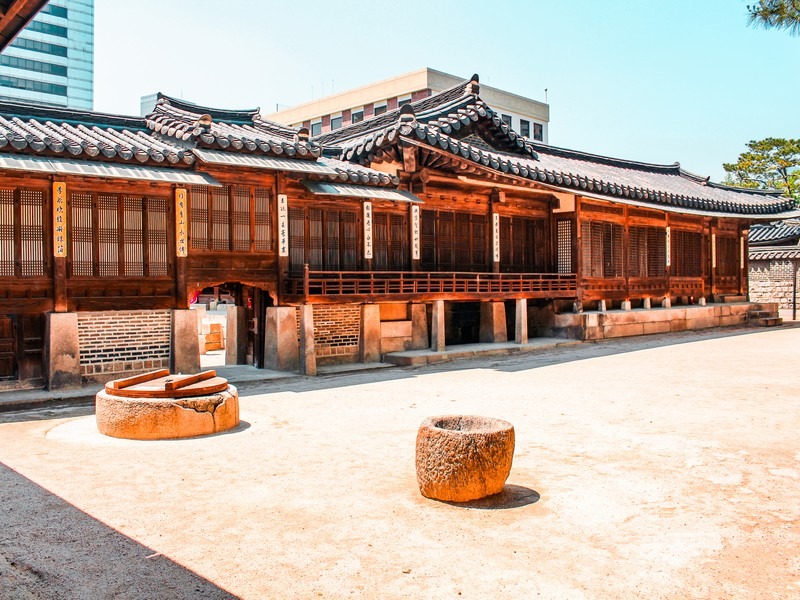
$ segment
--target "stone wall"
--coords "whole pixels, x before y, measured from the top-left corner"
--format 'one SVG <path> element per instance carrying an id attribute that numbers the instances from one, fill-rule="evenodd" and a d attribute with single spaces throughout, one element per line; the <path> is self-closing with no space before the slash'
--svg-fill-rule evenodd
<path id="1" fill-rule="evenodd" d="M 80 372 L 82 377 L 100 381 L 110 380 L 123 374 L 127 375 L 137 372 L 170 367 L 170 350 L 172 315 L 170 310 L 145 310 L 143 311 L 120 311 L 82 312 L 78 313 L 78 334 L 80 353 Z"/>
<path id="2" fill-rule="evenodd" d="M 346 305 L 314 305 L 313 312 L 316 354 L 319 364 L 328 364 L 334 362 L 357 362 L 359 355 L 359 341 L 361 317 L 361 306 L 357 304 L 348 304 Z"/>
<path id="3" fill-rule="evenodd" d="M 777 260 L 764 260 L 750 261 L 749 280 L 749 292 L 750 300 L 754 302 L 778 302 L 781 309 L 791 309 L 793 304 L 793 296 L 794 288 L 793 275 L 797 277 L 793 260 Z M 800 290 L 800 278 L 797 283 Z"/>

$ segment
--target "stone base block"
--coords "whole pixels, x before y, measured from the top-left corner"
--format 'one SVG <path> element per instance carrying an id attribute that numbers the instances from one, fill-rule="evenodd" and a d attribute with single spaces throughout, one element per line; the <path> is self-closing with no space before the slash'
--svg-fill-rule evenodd
<path id="1" fill-rule="evenodd" d="M 239 424 L 239 413 L 238 390 L 230 384 L 226 391 L 212 395 L 183 398 L 155 398 L 151 399 L 131 398 L 110 395 L 103 390 L 96 395 L 96 419 L 98 430 L 105 435 L 118 438 L 142 440 L 153 440 L 186 438 L 217 433 L 231 429 Z"/>
<path id="2" fill-rule="evenodd" d="M 503 420 L 477 416 L 455 416 L 433 417 L 426 419 L 419 428 L 416 443 L 416 471 L 420 491 L 423 496 L 443 501 L 462 502 L 479 499 L 502 491 L 512 465 L 515 437 L 513 425 Z"/>

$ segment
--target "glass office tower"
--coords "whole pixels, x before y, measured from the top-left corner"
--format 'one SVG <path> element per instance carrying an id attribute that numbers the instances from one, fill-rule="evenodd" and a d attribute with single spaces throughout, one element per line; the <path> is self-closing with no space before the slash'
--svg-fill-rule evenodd
<path id="1" fill-rule="evenodd" d="M 18 100 L 88 110 L 93 109 L 94 0 L 51 0 L 0 56 L 0 100 Z"/>

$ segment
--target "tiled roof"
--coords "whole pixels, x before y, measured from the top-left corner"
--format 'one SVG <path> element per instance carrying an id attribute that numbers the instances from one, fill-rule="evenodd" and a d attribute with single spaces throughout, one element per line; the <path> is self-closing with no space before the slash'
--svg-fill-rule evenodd
<path id="1" fill-rule="evenodd" d="M 312 159 L 321 155 L 321 148 L 315 143 L 300 138 L 300 131 L 263 119 L 256 109 L 249 111 L 229 111 L 199 106 L 160 95 L 155 108 L 145 119 L 146 125 L 153 131 L 162 135 L 184 141 L 191 141 L 204 146 L 294 157 Z"/>
<path id="2" fill-rule="evenodd" d="M 756 246 L 754 247 L 749 247 L 748 255 L 750 261 L 759 260 L 772 260 L 791 259 L 793 260 L 800 259 L 800 247 L 796 246 Z"/>
<path id="3" fill-rule="evenodd" d="M 397 186 L 399 183 L 399 178 L 395 175 L 384 173 L 368 167 L 328 157 L 325 157 L 320 159 L 324 164 L 337 170 L 337 176 L 331 175 L 324 177 L 332 181 L 339 181 L 357 184 L 362 184 L 380 186 Z"/>
<path id="4" fill-rule="evenodd" d="M 157 138 L 147 130 L 143 119 L 31 105 L 13 102 L 0 103 L 0 150 L 26 151 L 33 153 L 85 158 L 102 158 L 128 161 L 191 164 L 195 159 L 189 150 Z"/>
<path id="5" fill-rule="evenodd" d="M 782 222 L 775 222 L 773 223 L 753 225 L 749 231 L 748 240 L 751 245 L 775 245 L 781 242 L 791 242 L 796 243 L 800 237 L 800 223 L 794 222 L 790 223 Z"/>
<path id="6" fill-rule="evenodd" d="M 373 120 L 371 127 L 366 121 L 314 139 L 325 143 L 339 143 L 340 158 L 353 162 L 370 163 L 383 148 L 409 143 L 431 148 L 486 169 L 537 182 L 546 186 L 627 203 L 696 214 L 749 216 L 755 218 L 796 215 L 794 201 L 775 192 L 723 186 L 682 170 L 679 164 L 655 165 L 601 156 L 534 143 L 513 133 L 474 93 L 466 93 L 467 83 L 447 91 L 443 99 L 436 95 L 424 99 L 428 103 L 424 114 L 415 114 L 421 103 L 411 104 Z M 498 140 L 512 146 L 513 150 L 487 150 L 470 143 L 465 137 L 477 131 L 484 138 L 491 132 L 490 145 L 499 148 Z M 465 90 L 463 98 L 452 98 L 453 91 Z M 389 122 L 389 114 L 394 114 L 395 121 Z"/>

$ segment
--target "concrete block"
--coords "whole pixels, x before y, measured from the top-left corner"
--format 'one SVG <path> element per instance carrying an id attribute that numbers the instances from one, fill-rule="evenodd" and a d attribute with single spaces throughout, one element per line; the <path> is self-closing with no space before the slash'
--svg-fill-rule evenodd
<path id="1" fill-rule="evenodd" d="M 643 323 L 643 331 L 645 335 L 660 333 L 667 333 L 671 331 L 671 325 L 669 321 L 665 321 L 660 321 Z"/>
<path id="2" fill-rule="evenodd" d="M 298 371 L 300 367 L 297 327 L 297 311 L 295 307 L 268 307 L 266 311 L 264 364 L 267 369 L 282 371 Z"/>
<path id="3" fill-rule="evenodd" d="M 746 317 L 743 315 L 729 315 L 727 316 L 720 316 L 718 319 L 720 326 L 732 326 L 742 324 L 746 322 Z"/>
<path id="4" fill-rule="evenodd" d="M 245 308 L 241 306 L 227 305 L 226 312 L 225 365 L 233 365 L 246 364 L 247 340 L 247 328 Z"/>
<path id="5" fill-rule="evenodd" d="M 200 357 L 198 335 L 198 313 L 192 310 L 178 309 L 173 310 L 171 338 L 171 369 L 173 373 L 193 374 L 200 371 Z"/>
<path id="6" fill-rule="evenodd" d="M 651 305 L 651 299 L 649 298 L 644 298 L 643 301 L 643 308 L 647 310 L 650 310 L 652 306 Z"/>
<path id="7" fill-rule="evenodd" d="M 698 301 L 698 305 L 702 306 L 706 306 L 706 301 L 705 297 L 699 297 L 697 303 Z"/>
<path id="8" fill-rule="evenodd" d="M 644 325 L 641 323 L 632 323 L 628 324 L 608 326 L 603 328 L 603 337 L 608 338 L 624 337 L 642 335 L 644 334 Z"/>
<path id="9" fill-rule="evenodd" d="M 373 304 L 366 304 L 361 306 L 361 320 L 359 358 L 360 362 L 379 362 L 381 353 L 381 335 L 380 306 Z"/>
<path id="10" fill-rule="evenodd" d="M 685 321 L 687 330 L 703 329 L 708 328 L 717 327 L 719 324 L 719 318 L 711 317 L 705 317 L 701 318 L 692 318 Z"/>
<path id="11" fill-rule="evenodd" d="M 412 337 L 390 337 L 381 339 L 381 354 L 383 355 L 387 353 L 404 351 L 412 349 Z"/>
<path id="12" fill-rule="evenodd" d="M 427 315 L 426 306 L 423 304 L 412 304 L 411 309 L 412 333 L 412 349 L 423 349 L 429 346 L 428 332 Z"/>
<path id="13" fill-rule="evenodd" d="M 661 306 L 663 307 L 661 308 L 671 308 L 672 305 L 671 300 L 669 297 L 665 297 L 662 302 Z"/>
<path id="14" fill-rule="evenodd" d="M 382 339 L 396 337 L 412 337 L 413 328 L 412 321 L 400 321 L 380 322 L 380 335 Z"/>
<path id="15" fill-rule="evenodd" d="M 299 345 L 300 371 L 304 374 L 310 376 L 315 376 L 317 372 L 316 351 L 314 329 L 313 305 L 301 305 L 299 309 L 300 328 Z"/>
<path id="16" fill-rule="evenodd" d="M 380 310 L 380 321 L 404 321 L 409 319 L 408 303 L 382 303 L 378 305 Z"/>
<path id="17" fill-rule="evenodd" d="M 444 301 L 440 300 L 435 300 L 432 305 L 431 343 L 431 350 L 437 352 L 443 352 L 445 349 L 445 318 Z"/>
<path id="18" fill-rule="evenodd" d="M 51 390 L 80 387 L 81 383 L 79 342 L 77 313 L 49 313 L 47 317 L 45 337 L 45 347 L 47 386 Z"/>
<path id="19" fill-rule="evenodd" d="M 607 305 L 606 300 L 599 300 L 597 308 L 598 312 L 606 312 L 607 308 Z"/>
<path id="20" fill-rule="evenodd" d="M 621 303 L 621 310 L 625 311 L 629 311 L 632 309 L 630 300 L 626 300 Z"/>
<path id="21" fill-rule="evenodd" d="M 515 342 L 519 344 L 524 344 L 528 342 L 528 322 L 527 299 L 523 298 L 516 300 L 515 309 Z"/>
<path id="22" fill-rule="evenodd" d="M 489 343 L 508 342 L 505 307 L 503 302 L 483 302 L 480 306 L 480 326 L 479 339 L 481 343 Z"/>

